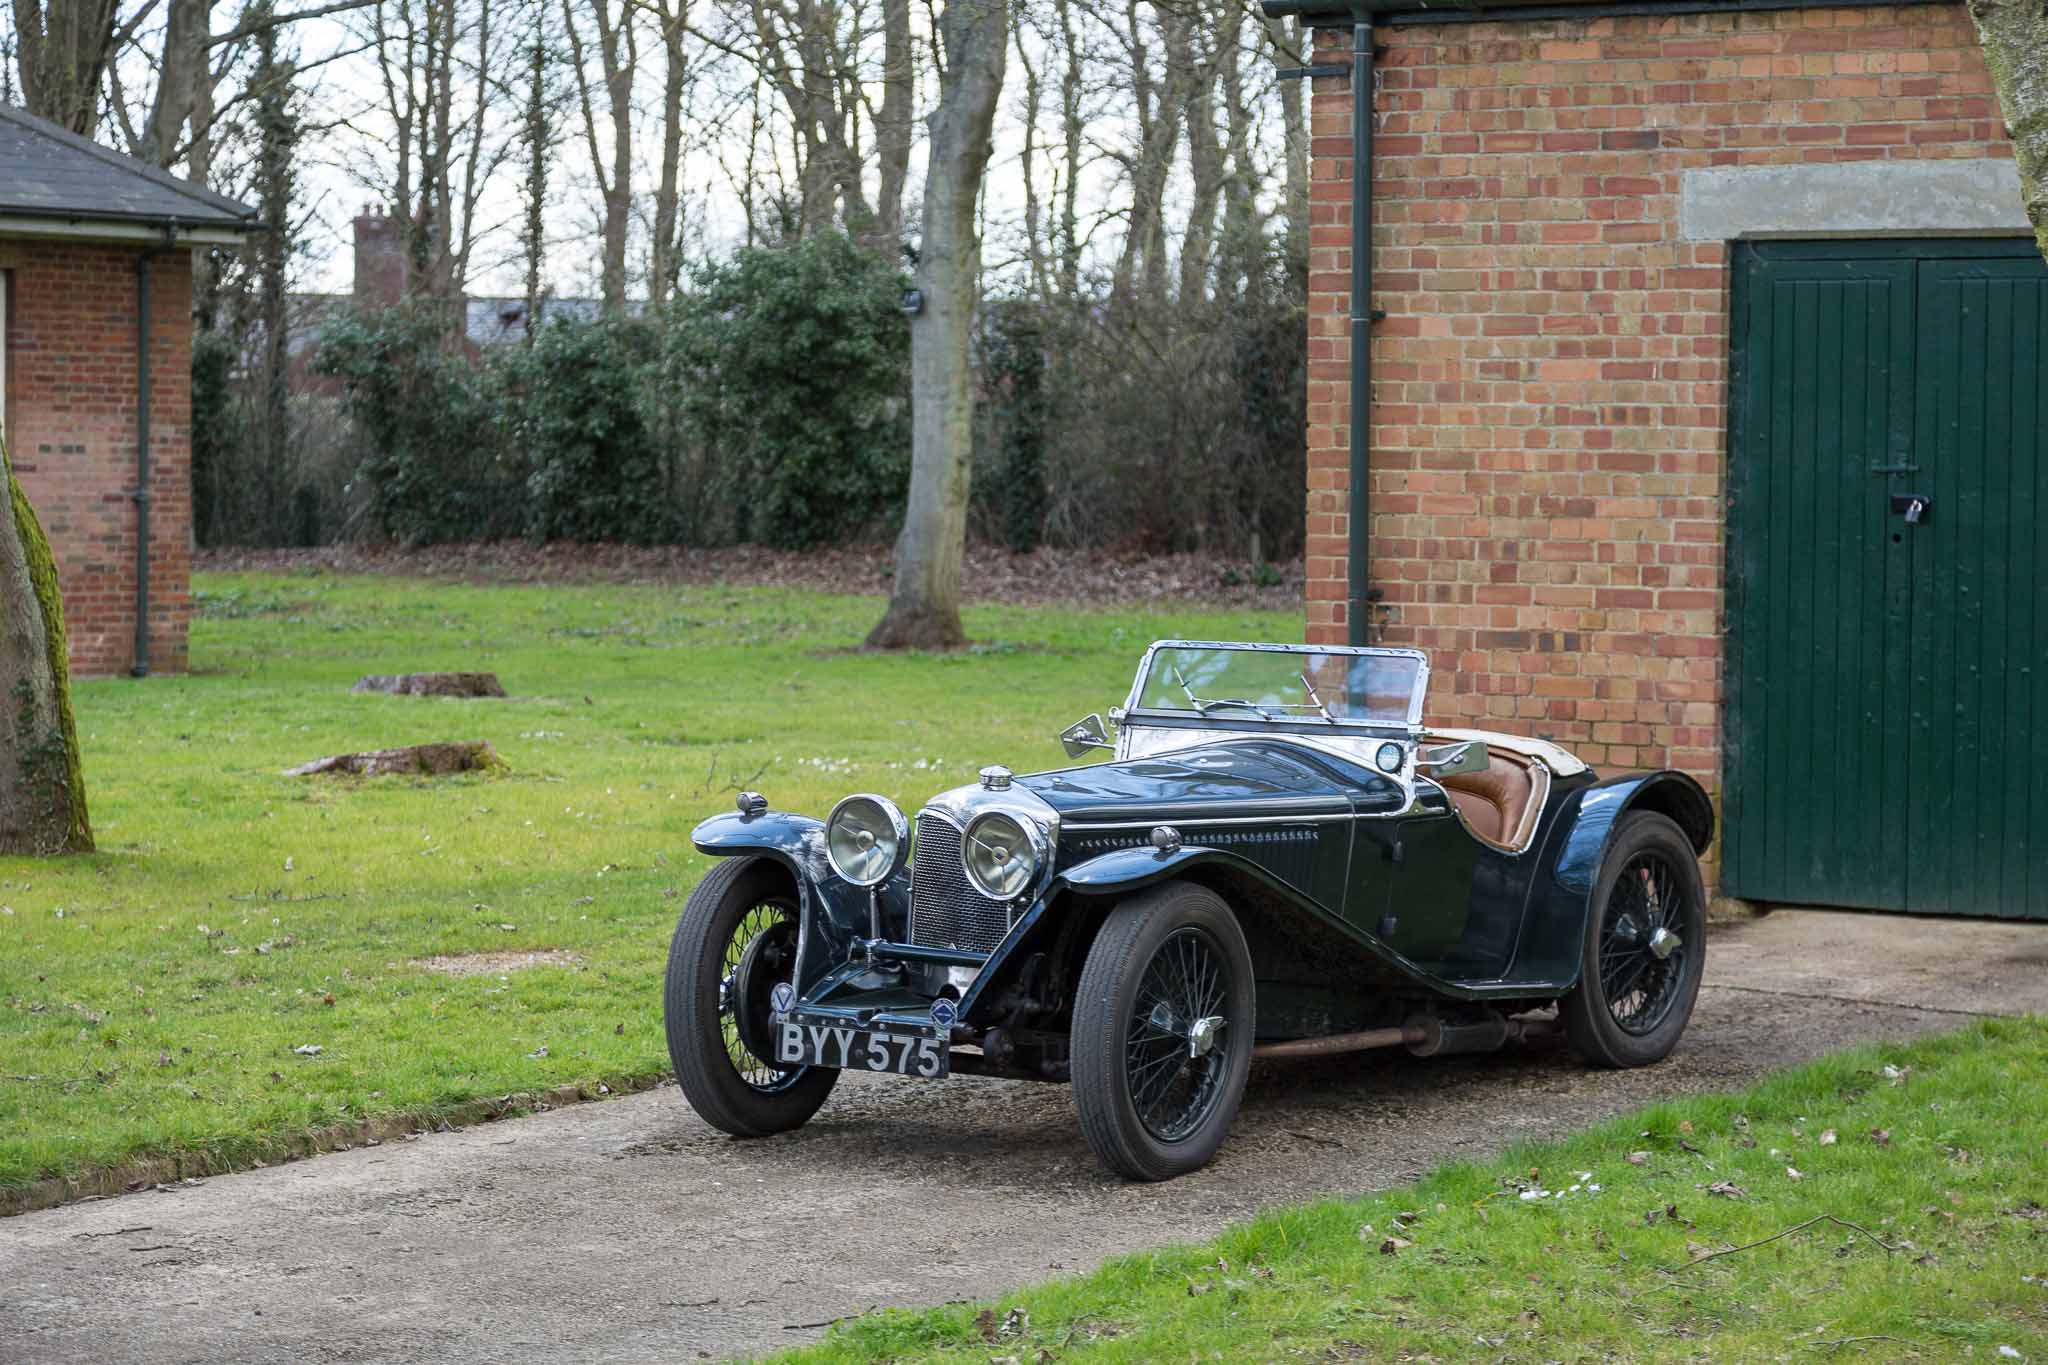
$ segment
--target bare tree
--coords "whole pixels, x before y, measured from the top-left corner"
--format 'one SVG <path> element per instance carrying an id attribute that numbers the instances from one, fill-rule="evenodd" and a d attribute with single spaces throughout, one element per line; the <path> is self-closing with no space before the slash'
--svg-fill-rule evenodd
<path id="1" fill-rule="evenodd" d="M 23 99 L 29 111 L 87 137 L 93 136 L 98 124 L 102 81 L 122 37 L 117 31 L 119 0 L 12 0 Z"/>
<path id="2" fill-rule="evenodd" d="M 1117 155 L 1128 180 L 1130 197 L 1126 238 L 1113 278 L 1114 295 L 1127 301 L 1140 281 L 1148 297 L 1164 296 L 1166 280 L 1165 196 L 1182 131 L 1186 88 L 1196 74 L 1191 65 L 1175 65 L 1173 54 L 1187 52 L 1189 31 L 1194 23 L 1193 14 L 1168 8 L 1151 20 L 1139 0 L 1126 0 L 1122 38 L 1131 79 L 1131 120 L 1136 137 L 1135 146 Z M 1156 28 L 1169 59 L 1155 75 L 1152 50 L 1148 37 Z"/>
<path id="3" fill-rule="evenodd" d="M 1058 293 L 1064 299 L 1073 300 L 1078 293 L 1080 260 L 1078 192 L 1086 121 L 1081 100 L 1086 58 L 1080 43 L 1074 0 L 1053 0 L 1061 41 L 1062 70 L 1060 93 L 1060 115 L 1064 179 L 1061 187 L 1058 232 Z"/>
<path id="4" fill-rule="evenodd" d="M 548 201 L 550 164 L 557 140 L 556 105 L 546 24 L 548 10 L 544 3 L 536 5 L 527 49 L 526 96 L 523 123 L 520 134 L 521 154 L 525 164 L 521 195 L 523 214 L 521 238 L 525 290 L 524 337 L 530 344 L 537 332 L 544 292 L 543 278 L 546 250 L 546 209 Z"/>
<path id="5" fill-rule="evenodd" d="M 2044 257 L 2048 257 L 2048 11 L 2033 0 L 1970 0 L 1969 4 L 2012 138 L 2024 205 Z"/>
<path id="6" fill-rule="evenodd" d="M 980 256 L 976 208 L 988 164 L 995 112 L 1000 97 L 1010 37 L 1007 0 L 949 0 L 937 23 L 943 61 L 938 104 L 928 123 L 929 149 L 917 277 L 925 308 L 911 320 L 913 465 L 905 522 L 898 541 L 890 606 L 866 641 L 873 648 L 944 648 L 965 642 L 958 607 L 972 463 L 971 333 Z"/>
<path id="7" fill-rule="evenodd" d="M 687 45 L 688 0 L 651 0 L 650 9 L 657 22 L 664 58 L 660 176 L 656 193 L 650 257 L 649 301 L 657 309 L 677 288 L 681 268 L 683 223 L 681 173 L 685 124 L 685 97 L 689 72 Z"/>
<path id="8" fill-rule="evenodd" d="M 1284 173 L 1284 214 L 1287 227 L 1286 245 L 1290 268 L 1300 281 L 1299 288 L 1306 290 L 1309 230 L 1308 136 L 1301 85 L 1297 80 L 1278 81 L 1282 128 Z M 1267 18 L 1262 22 L 1271 57 L 1279 64 L 1298 67 L 1306 64 L 1298 26 L 1292 27 L 1286 19 Z"/>
<path id="9" fill-rule="evenodd" d="M 479 211 L 487 179 L 511 151 L 512 140 L 494 133 L 491 116 L 506 82 L 501 66 L 517 49 L 501 50 L 497 43 L 498 0 L 378 0 L 371 10 L 371 42 L 378 60 L 384 116 L 394 131 L 395 164 L 388 173 L 381 168 L 362 177 L 401 209 L 399 227 L 406 260 L 408 293 L 454 309 L 463 297 L 473 253 L 484 228 Z"/>
<path id="10" fill-rule="evenodd" d="M 880 83 L 883 93 L 882 104 L 873 113 L 879 175 L 879 187 L 871 243 L 894 259 L 901 242 L 903 222 L 903 201 L 913 138 L 913 107 L 916 83 L 911 33 L 911 0 L 883 0 L 884 54 Z"/>
<path id="11" fill-rule="evenodd" d="M 576 0 L 563 0 L 563 15 L 571 46 L 587 147 L 603 204 L 600 273 L 602 298 L 607 312 L 622 313 L 625 307 L 627 238 L 632 206 L 633 126 L 633 86 L 638 64 L 638 31 L 631 0 L 587 0 L 582 4 L 595 27 L 611 137 L 610 156 L 601 149 L 599 121 L 592 95 Z"/>

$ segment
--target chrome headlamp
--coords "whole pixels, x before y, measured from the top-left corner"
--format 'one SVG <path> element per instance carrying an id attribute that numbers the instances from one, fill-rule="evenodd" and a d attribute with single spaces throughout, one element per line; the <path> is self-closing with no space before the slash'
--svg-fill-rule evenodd
<path id="1" fill-rule="evenodd" d="M 1029 891 L 1046 856 L 1045 839 L 1036 829 L 1012 815 L 992 810 L 973 819 L 966 827 L 962 843 L 962 863 L 969 880 L 984 895 L 999 901 L 1015 900 Z"/>
<path id="2" fill-rule="evenodd" d="M 829 862 L 840 877 L 857 886 L 868 887 L 880 884 L 900 868 L 908 851 L 909 825 L 899 807 L 885 798 L 869 793 L 848 796 L 835 805 L 826 824 L 826 845 Z"/>

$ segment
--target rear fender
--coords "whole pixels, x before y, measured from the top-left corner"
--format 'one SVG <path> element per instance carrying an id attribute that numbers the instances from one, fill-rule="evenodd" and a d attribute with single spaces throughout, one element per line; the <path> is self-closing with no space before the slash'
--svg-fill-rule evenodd
<path id="1" fill-rule="evenodd" d="M 1602 866 L 1624 816 L 1644 809 L 1666 815 L 1677 824 L 1700 855 L 1710 847 L 1716 826 L 1710 798 L 1695 779 L 1673 769 L 1617 776 L 1585 788 L 1559 813 L 1545 851 L 1551 866 L 1534 894 L 1508 979 L 1555 984 L 1560 994 L 1576 985 L 1580 973 L 1586 928 L 1593 910 L 1592 899 Z"/>

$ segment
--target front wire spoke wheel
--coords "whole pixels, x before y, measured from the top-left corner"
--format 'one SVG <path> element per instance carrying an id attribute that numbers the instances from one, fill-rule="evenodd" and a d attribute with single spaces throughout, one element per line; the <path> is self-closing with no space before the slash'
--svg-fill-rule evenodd
<path id="1" fill-rule="evenodd" d="M 1225 1000 L 1220 984 L 1221 968 L 1216 947 L 1199 928 L 1182 928 L 1170 935 L 1148 964 L 1131 1016 L 1131 1043 L 1127 1050 L 1127 1068 L 1133 1104 L 1144 1127 L 1161 1142 L 1181 1142 L 1205 1121 L 1219 1094 L 1226 1054 L 1215 1047 L 1215 1033 L 1201 1026 L 1218 1015 Z M 1162 1030 L 1160 1020 L 1171 1020 Z"/>
<path id="2" fill-rule="evenodd" d="M 1094 936 L 1077 984 L 1072 1030 L 1072 1094 L 1084 1136 L 1106 1166 L 1129 1179 L 1155 1181 L 1173 1178 L 1206 1165 L 1223 1142 L 1244 1090 L 1256 1029 L 1254 969 L 1244 933 L 1229 905 L 1210 888 L 1173 880 L 1140 892 L 1117 904 Z"/>
<path id="3" fill-rule="evenodd" d="M 778 902 L 765 902 L 747 909 L 735 924 L 722 952 L 719 982 L 719 1029 L 727 1058 L 739 1078 L 753 1089 L 769 1093 L 787 1086 L 801 1069 L 780 1067 L 767 1052 L 766 1005 L 776 984 L 790 979 L 796 936 L 796 917 L 794 908 Z"/>
<path id="4" fill-rule="evenodd" d="M 765 857 L 722 860 L 693 890 L 679 916 L 670 947 L 664 987 L 664 1030 L 679 1087 L 692 1107 L 711 1126 L 737 1137 L 761 1137 L 798 1128 L 814 1115 L 838 1081 L 839 1069 L 813 1065 L 785 1066 L 774 1062 L 773 996 L 777 986 L 794 979 L 800 924 L 796 885 L 788 872 Z"/>

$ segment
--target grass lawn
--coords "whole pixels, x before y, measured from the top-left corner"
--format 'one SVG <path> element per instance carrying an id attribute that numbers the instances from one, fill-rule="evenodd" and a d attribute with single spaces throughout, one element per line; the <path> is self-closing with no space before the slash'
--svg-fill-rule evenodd
<path id="1" fill-rule="evenodd" d="M 766 589 L 466 586 L 385 578 L 296 575 L 202 577 L 189 677 L 82 682 L 75 698 L 99 854 L 57 861 L 0 859 L 0 1190 L 150 1155 L 179 1154 L 200 1170 L 264 1160 L 316 1131 L 383 1117 L 429 1119 L 485 1097 L 641 1081 L 666 1069 L 658 985 L 675 912 L 706 864 L 687 843 L 690 827 L 751 785 L 780 806 L 821 815 L 847 791 L 876 790 L 911 808 L 996 760 L 1024 770 L 1062 762 L 1053 734 L 1069 720 L 1120 701 L 1145 643 L 1164 635 L 1299 639 L 1297 613 L 1086 611 L 993 606 L 967 612 L 973 652 L 883 658 L 851 652 L 882 610 L 880 599 Z M 430 780 L 284 778 L 282 768 L 334 752 L 468 737 L 489 739 L 511 766 L 508 775 Z M 348 695 L 362 673 L 494 669 L 512 699 L 464 702 Z M 565 955 L 557 965 L 453 977 L 420 966 L 428 956 L 544 951 Z"/>
<path id="2" fill-rule="evenodd" d="M 1266 1215 L 1201 1246 L 1124 1257 L 1087 1276 L 1054 1282 L 985 1304 L 878 1315 L 838 1328 L 824 1345 L 780 1358 L 791 1362 L 956 1361 L 1583 1360 L 2048 1360 L 2048 1020 L 1988 1022 L 1914 1045 L 1860 1048 L 1771 1078 L 1743 1093 L 1664 1104 L 1557 1143 L 1521 1147 L 1492 1162 L 1448 1166 L 1417 1184 L 1364 1200 L 1326 1202 Z"/>

